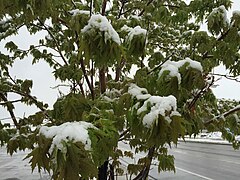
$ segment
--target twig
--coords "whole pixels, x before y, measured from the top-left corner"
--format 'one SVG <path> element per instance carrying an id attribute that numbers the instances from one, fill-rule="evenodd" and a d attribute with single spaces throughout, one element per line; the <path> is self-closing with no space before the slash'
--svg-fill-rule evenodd
<path id="1" fill-rule="evenodd" d="M 23 101 L 20 99 L 19 100 L 9 101 L 5 101 L 2 103 L 0 103 L 0 105 L 6 105 L 10 103 L 12 104 L 15 103 Z"/>
<path id="2" fill-rule="evenodd" d="M 60 55 L 62 59 L 66 65 L 68 64 L 67 61 L 61 51 L 60 46 L 58 42 L 52 33 L 46 25 L 38 18 L 38 20 L 42 26 L 43 26 L 46 31 L 48 31 L 49 35 L 51 36 L 54 41 L 59 54 L 60 54 Z"/>
<path id="3" fill-rule="evenodd" d="M 199 98 L 206 92 L 208 91 L 210 87 L 214 84 L 214 79 L 213 77 L 211 83 L 205 85 L 198 93 L 189 104 L 188 106 L 188 110 L 189 108 L 191 110 L 196 103 Z"/>
<path id="4" fill-rule="evenodd" d="M 235 108 L 231 109 L 228 111 L 216 117 L 215 117 L 212 119 L 204 123 L 206 125 L 211 123 L 221 118 L 225 118 L 230 115 L 238 111 L 240 111 L 240 105 L 236 106 Z"/>
<path id="5" fill-rule="evenodd" d="M 91 18 L 93 11 L 92 13 L 93 9 L 93 0 L 91 0 L 90 3 L 90 16 Z"/>
<path id="6" fill-rule="evenodd" d="M 75 9 L 77 7 L 75 2 L 73 1 L 75 0 L 71 0 L 72 3 Z"/>
<path id="7" fill-rule="evenodd" d="M 121 3 L 122 3 L 121 6 L 117 19 L 119 19 L 121 17 L 124 7 L 127 2 L 127 0 L 122 0 Z"/>
<path id="8" fill-rule="evenodd" d="M 58 53 L 59 53 L 59 51 L 49 46 L 45 45 L 37 45 L 33 47 L 35 49 L 43 47 L 47 48 L 51 48 L 50 49 L 55 51 Z M 16 50 L 23 52 L 28 53 L 33 50 L 31 49 L 24 50 L 22 49 L 18 49 Z M 62 67 L 62 65 L 58 62 L 55 60 L 51 58 L 52 61 L 59 66 Z M 62 56 L 53 55 L 55 54 L 50 53 L 51 56 L 56 57 L 60 57 Z"/>
<path id="9" fill-rule="evenodd" d="M 83 60 L 81 57 L 80 62 L 81 68 L 83 72 L 84 78 L 85 76 L 86 81 L 91 93 L 92 99 L 96 98 L 95 97 L 94 90 L 91 85 L 91 83 L 87 75 L 86 68 L 85 70 L 85 65 Z"/>
<path id="10" fill-rule="evenodd" d="M 18 123 L 15 115 L 13 111 L 14 107 L 13 104 L 9 103 L 7 102 L 9 102 L 6 96 L 1 92 L 0 93 L 0 98 L 6 103 L 7 109 L 10 115 L 12 120 L 13 120 L 13 122 L 17 129 L 20 129 L 20 127 Z"/>
<path id="11" fill-rule="evenodd" d="M 240 80 L 237 78 L 236 77 L 225 74 L 226 75 L 222 74 L 214 73 L 208 73 L 214 76 L 219 76 L 227 78 L 225 79 L 233 80 L 237 82 L 240 82 Z"/>
<path id="12" fill-rule="evenodd" d="M 145 9 L 143 9 L 138 15 L 138 16 L 142 16 L 145 11 Z M 155 0 L 149 0 L 147 4 L 145 5 L 148 6 Z"/>
<path id="13" fill-rule="evenodd" d="M 164 63 L 168 61 L 173 54 L 174 53 L 171 54 L 165 58 L 165 60 L 157 66 L 152 69 L 152 70 L 147 73 L 148 74 L 150 74 L 155 71 L 159 69 Z"/>
<path id="14" fill-rule="evenodd" d="M 102 7 L 102 14 L 101 12 L 102 16 L 105 16 L 106 10 L 107 0 L 103 0 Z"/>
<path id="15" fill-rule="evenodd" d="M 128 134 L 129 130 L 130 132 L 130 128 L 127 129 L 120 134 L 118 142 L 119 141 L 125 140 L 124 139 L 125 135 Z"/>

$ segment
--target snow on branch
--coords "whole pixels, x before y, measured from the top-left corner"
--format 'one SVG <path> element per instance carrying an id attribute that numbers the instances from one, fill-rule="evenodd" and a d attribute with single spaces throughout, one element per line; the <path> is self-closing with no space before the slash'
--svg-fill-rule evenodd
<path id="1" fill-rule="evenodd" d="M 98 31 L 104 32 L 105 43 L 107 40 L 111 40 L 115 42 L 120 45 L 121 43 L 120 38 L 118 34 L 114 29 L 106 17 L 99 14 L 95 14 L 97 15 L 92 15 L 88 23 L 81 31 L 83 33 L 87 33 L 91 34 L 91 32 L 95 32 L 95 30 L 100 30 Z"/>
<path id="2" fill-rule="evenodd" d="M 161 69 L 159 73 L 159 78 L 163 73 L 163 72 L 167 70 L 168 72 L 169 70 L 169 76 L 172 77 L 177 77 L 179 85 L 181 82 L 181 76 L 179 72 L 179 68 L 180 68 L 186 64 L 187 63 L 188 63 L 187 68 L 189 67 L 199 70 L 201 73 L 203 70 L 203 69 L 200 62 L 195 61 L 190 59 L 191 58 L 186 58 L 186 59 L 178 61 L 171 61 L 169 60 L 164 63 L 161 67 Z"/>
<path id="3" fill-rule="evenodd" d="M 215 117 L 212 119 L 206 122 L 205 123 L 205 124 L 209 124 L 215 121 L 215 120 L 222 119 L 220 118 L 224 119 L 228 116 L 235 113 L 235 112 L 240 111 L 240 104 L 238 105 L 237 106 L 233 108 L 228 111 L 227 111 L 220 115 L 216 117 Z"/>
<path id="4" fill-rule="evenodd" d="M 137 112 L 137 116 L 148 111 L 149 110 L 149 106 L 151 107 L 149 112 L 145 114 L 142 121 L 144 126 L 148 128 L 152 126 L 154 122 L 156 122 L 160 114 L 166 120 L 170 123 L 172 121 L 171 117 L 174 116 L 181 116 L 179 112 L 177 110 L 177 101 L 175 97 L 171 95 L 165 97 L 157 96 L 152 96 L 148 94 L 146 89 L 145 88 L 141 88 L 134 84 L 131 84 L 128 90 L 128 93 L 137 98 L 137 100 L 145 100 L 142 106 L 139 109 L 139 101 L 135 106 L 134 104 L 134 108 L 138 108 Z"/>
<path id="5" fill-rule="evenodd" d="M 80 122 L 69 122 L 62 124 L 58 126 L 50 126 L 52 127 L 42 126 L 40 129 L 40 134 L 44 135 L 47 138 L 53 138 L 51 147 L 50 148 L 50 154 L 53 150 L 55 146 L 56 147 L 62 151 L 64 151 L 65 150 L 63 145 L 62 142 L 72 141 L 75 142 L 81 142 L 85 145 L 85 149 L 88 150 L 92 149 L 91 148 L 91 142 L 90 138 L 88 134 L 88 128 L 96 128 L 95 126 L 90 123 L 82 121 Z"/>

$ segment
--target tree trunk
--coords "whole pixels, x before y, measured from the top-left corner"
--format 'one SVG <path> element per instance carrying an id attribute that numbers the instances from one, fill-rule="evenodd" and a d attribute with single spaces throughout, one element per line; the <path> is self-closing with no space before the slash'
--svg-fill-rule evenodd
<path id="1" fill-rule="evenodd" d="M 149 161 L 145 163 L 145 165 L 143 169 L 133 180 L 146 180 L 148 176 L 151 165 L 151 164 L 155 150 L 155 147 L 154 146 L 150 148 L 148 153 L 148 157 Z"/>
<path id="2" fill-rule="evenodd" d="M 99 75 L 100 91 L 102 95 L 106 90 L 106 82 L 105 67 L 101 67 L 103 68 L 99 69 Z M 102 166 L 98 168 L 98 180 L 107 180 L 107 176 L 108 166 L 109 161 L 107 159 Z"/>
<path id="3" fill-rule="evenodd" d="M 106 160 L 102 166 L 98 168 L 98 180 L 107 180 L 107 178 L 108 172 L 107 174 L 108 166 L 108 159 L 107 162 Z"/>
<path id="4" fill-rule="evenodd" d="M 106 90 L 106 81 L 105 68 L 104 67 L 100 69 L 99 72 L 99 76 L 100 90 L 101 94 L 103 94 Z"/>

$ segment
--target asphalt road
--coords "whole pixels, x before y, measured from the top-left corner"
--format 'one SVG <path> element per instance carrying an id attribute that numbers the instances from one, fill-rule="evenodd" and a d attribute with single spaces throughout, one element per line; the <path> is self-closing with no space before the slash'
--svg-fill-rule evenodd
<path id="1" fill-rule="evenodd" d="M 158 174 L 157 168 L 153 168 L 150 173 L 150 179 L 179 180 L 240 180 L 240 150 L 235 150 L 229 145 L 203 144 L 205 143 L 188 143 L 180 142 L 177 147 L 178 148 L 173 148 L 168 151 L 175 156 L 176 173 L 172 173 L 166 172 Z"/>

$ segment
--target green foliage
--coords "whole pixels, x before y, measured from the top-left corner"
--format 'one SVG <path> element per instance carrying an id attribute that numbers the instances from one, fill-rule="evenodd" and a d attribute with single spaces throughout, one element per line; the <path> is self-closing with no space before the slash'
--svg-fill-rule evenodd
<path id="1" fill-rule="evenodd" d="M 69 93 L 68 95 L 57 100 L 53 107 L 52 116 L 56 121 L 58 123 L 62 123 L 66 121 L 66 120 L 71 121 L 81 121 L 82 119 L 83 113 L 86 111 L 90 111 L 91 107 L 90 104 L 87 99 L 80 94 Z"/>
<path id="2" fill-rule="evenodd" d="M 99 166 L 103 164 L 106 159 L 110 156 L 113 156 L 113 152 L 115 146 L 116 148 L 118 141 L 118 134 L 112 123 L 108 120 L 100 120 L 96 122 L 96 127 L 97 127 L 102 130 L 95 129 L 91 129 L 89 133 L 90 134 L 90 138 L 93 145 L 92 146 L 92 154 L 94 162 Z"/>
<path id="3" fill-rule="evenodd" d="M 221 7 L 214 9 L 214 10 L 208 17 L 208 27 L 209 31 L 213 34 L 218 35 L 222 32 L 226 31 L 229 27 L 229 22 L 227 20 L 226 10 L 224 6 L 221 6 Z"/>
<path id="4" fill-rule="evenodd" d="M 124 174 L 119 158 L 125 157 L 134 158 L 137 152 L 148 152 L 147 156 L 142 158 L 135 164 L 128 165 L 128 173 L 137 174 L 147 169 L 153 159 L 159 160 L 158 171 L 174 170 L 174 157 L 168 154 L 165 145 L 177 144 L 178 139 L 186 134 L 195 135 L 204 129 L 211 131 L 221 131 L 224 138 L 233 143 L 234 148 L 239 148 L 239 144 L 234 137 L 240 134 L 239 111 L 239 102 L 230 100 L 217 100 L 211 89 L 216 79 L 211 74 L 216 66 L 224 64 L 234 78 L 240 74 L 240 56 L 239 52 L 240 44 L 240 15 L 236 10 L 228 21 L 225 11 L 231 7 L 231 0 L 192 0 L 188 5 L 184 0 L 144 1 L 102 1 L 98 0 L 90 1 L 50 0 L 20 0 L 0 0 L 0 39 L 2 47 L 0 55 L 0 106 L 8 111 L 13 123 L 11 124 L 0 121 L 0 137 L 1 145 L 7 145 L 8 151 L 11 155 L 19 150 L 31 149 L 26 158 L 30 158 L 32 169 L 45 170 L 52 173 L 52 179 L 88 179 L 98 176 L 98 169 L 106 160 L 110 160 L 117 174 Z M 37 64 L 40 60 L 46 62 L 52 70 L 53 76 L 63 84 L 70 85 L 66 93 L 61 93 L 52 108 L 52 102 L 40 102 L 31 89 L 35 89 L 35 84 L 30 77 L 23 79 L 14 76 L 12 68 L 16 68 L 19 60 L 25 61 L 28 56 L 33 64 Z M 64 149 L 53 145 L 53 138 L 46 137 L 38 131 L 42 126 L 53 127 L 57 128 L 64 123 L 73 123 L 86 121 L 97 128 L 88 128 L 88 134 L 91 141 L 91 148 L 87 151 L 83 142 L 71 140 L 64 140 L 60 142 Z M 158 97 L 170 96 L 176 98 L 176 107 L 172 105 L 154 117 L 151 125 L 144 123 L 144 117 L 159 106 L 147 100 L 151 96 Z M 29 34 L 41 36 L 38 43 L 28 44 L 27 39 L 20 37 L 27 48 L 22 49 L 22 45 L 13 39 L 24 28 Z M 21 117 L 15 114 L 16 103 L 37 107 L 38 111 L 32 114 Z M 203 71 L 192 67 L 189 62 L 174 66 L 179 62 L 188 58 L 201 63 Z M 140 92 L 129 93 L 129 88 L 132 83 L 141 88 L 146 88 Z M 124 141 L 130 144 L 131 151 L 121 149 L 117 141 Z M 200 30 L 201 23 L 206 21 L 210 33 Z M 138 111 L 143 105 L 147 107 L 143 111 Z M 98 19 L 92 23 L 93 17 Z M 154 151 L 151 158 L 150 150 Z M 136 69 L 136 74 L 131 70 Z"/>
<path id="5" fill-rule="evenodd" d="M 159 173 L 161 171 L 174 171 L 175 173 L 174 159 L 173 155 L 159 155 L 158 158 L 159 163 L 158 168 Z"/>

